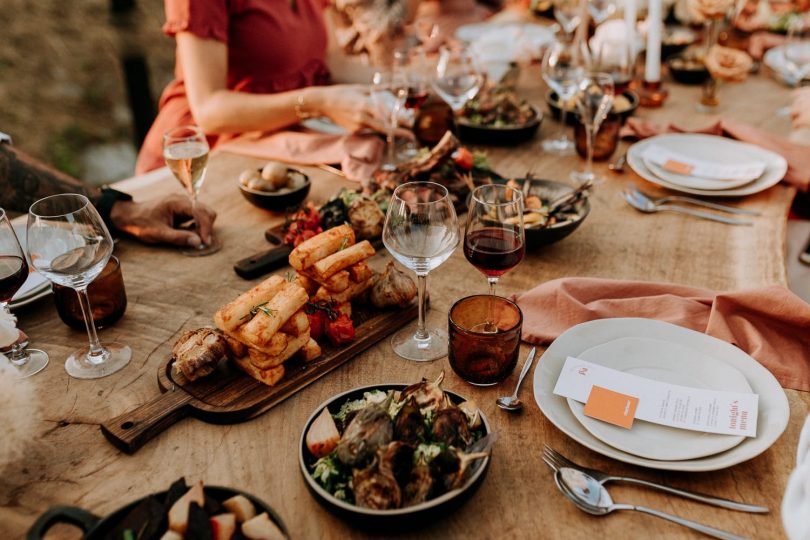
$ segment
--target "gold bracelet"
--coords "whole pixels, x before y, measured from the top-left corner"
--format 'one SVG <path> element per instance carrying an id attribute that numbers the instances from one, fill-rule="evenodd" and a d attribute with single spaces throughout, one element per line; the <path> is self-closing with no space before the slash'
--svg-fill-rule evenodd
<path id="1" fill-rule="evenodd" d="M 296 102 L 294 108 L 297 117 L 299 121 L 307 119 L 312 117 L 313 115 L 305 110 L 305 104 L 304 93 L 300 92 L 296 98 Z"/>

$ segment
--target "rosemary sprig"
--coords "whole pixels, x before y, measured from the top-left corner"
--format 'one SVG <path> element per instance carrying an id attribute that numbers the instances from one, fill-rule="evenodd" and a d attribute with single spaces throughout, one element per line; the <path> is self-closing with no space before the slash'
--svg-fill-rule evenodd
<path id="1" fill-rule="evenodd" d="M 339 246 L 338 251 L 341 251 L 345 249 L 349 246 L 349 239 L 348 237 L 344 237 L 342 240 L 340 247 Z"/>
<path id="2" fill-rule="evenodd" d="M 286 281 L 291 283 L 296 281 L 298 277 L 296 273 L 291 271 L 286 271 L 285 273 L 285 277 Z"/>
<path id="3" fill-rule="evenodd" d="M 248 315 L 246 315 L 241 319 L 249 319 L 255 316 L 259 311 L 270 317 L 275 317 L 277 311 L 266 307 L 267 301 L 252 307 Z"/>

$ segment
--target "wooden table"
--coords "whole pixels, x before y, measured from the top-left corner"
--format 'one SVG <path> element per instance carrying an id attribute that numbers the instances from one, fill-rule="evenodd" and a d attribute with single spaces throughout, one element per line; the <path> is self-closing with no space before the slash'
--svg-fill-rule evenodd
<path id="1" fill-rule="evenodd" d="M 255 420 L 232 426 L 210 425 L 191 418 L 180 422 L 132 456 L 122 454 L 104 439 L 97 425 L 157 395 L 156 371 L 183 330 L 209 324 L 215 309 L 251 286 L 233 273 L 232 262 L 267 247 L 262 232 L 283 218 L 252 207 L 239 195 L 235 181 L 240 170 L 260 163 L 256 160 L 219 152 L 213 155 L 202 199 L 218 211 L 217 232 L 225 247 L 218 255 L 200 259 L 183 257 L 171 248 L 147 247 L 124 238 L 118 246 L 130 302 L 126 315 L 116 326 L 101 332 L 101 338 L 131 344 L 134 354 L 131 364 L 119 374 L 95 381 L 70 379 L 61 367 L 65 357 L 87 337 L 61 324 L 49 299 L 19 311 L 21 325 L 31 336 L 33 345 L 49 352 L 52 364 L 31 380 L 41 398 L 44 420 L 24 459 L 0 474 L 0 532 L 0 538 L 20 536 L 42 510 L 55 505 L 77 505 L 103 516 L 134 498 L 163 489 L 178 477 L 243 488 L 270 503 L 281 515 L 296 538 L 365 538 L 319 506 L 306 490 L 297 464 L 297 445 L 303 423 L 318 404 L 337 393 L 362 384 L 413 381 L 447 370 L 446 387 L 476 399 L 500 434 L 489 473 L 479 492 L 461 509 L 413 538 L 518 538 L 641 537 L 680 538 L 690 534 L 684 528 L 649 517 L 624 513 L 601 519 L 582 514 L 559 494 L 539 456 L 544 442 L 586 465 L 728 497 L 766 504 L 773 510 L 770 515 L 750 515 L 721 510 L 635 488 L 611 488 L 614 499 L 642 504 L 756 538 L 783 537 L 778 506 L 793 464 L 799 429 L 810 408 L 810 394 L 788 391 L 792 416 L 786 432 L 772 448 L 757 458 L 723 471 L 689 474 L 646 470 L 607 459 L 571 441 L 547 421 L 533 403 L 530 376 L 521 393 L 529 407 L 519 416 L 497 410 L 494 398 L 511 390 L 517 375 L 489 390 L 468 386 L 450 371 L 446 358 L 430 364 L 408 363 L 393 354 L 388 342 L 381 343 Z M 719 289 L 732 289 L 786 283 L 784 254 L 785 216 L 794 191 L 781 185 L 735 203 L 763 211 L 753 227 L 732 227 L 677 215 L 644 215 L 628 207 L 618 194 L 627 183 L 639 182 L 653 192 L 654 188 L 629 171 L 597 187 L 591 215 L 578 231 L 563 242 L 529 254 L 520 266 L 501 280 L 500 293 L 519 292 L 551 278 L 574 276 L 658 280 Z M 757 77 L 747 83 L 722 87 L 723 113 L 776 132 L 788 129 L 787 121 L 773 114 L 788 101 L 788 92 L 769 79 Z M 430 276 L 431 324 L 444 325 L 449 304 L 470 292 L 485 292 L 485 279 L 457 252 Z M 522 175 L 531 170 L 541 178 L 564 179 L 582 161 L 541 154 L 540 138 L 519 148 L 489 150 L 493 164 L 503 175 Z M 640 110 L 638 115 L 699 126 L 713 119 L 693 112 L 700 89 L 671 85 L 666 109 Z M 329 173 L 312 168 L 314 201 L 330 196 L 345 182 Z M 161 181 L 131 190 L 143 199 L 180 189 L 166 171 L 150 176 Z M 557 124 L 547 120 L 540 133 L 545 137 L 556 132 Z M 75 538 L 75 530 L 60 526 L 55 537 Z M 539 72 L 526 72 L 525 82 L 540 81 Z M 544 89 L 526 87 L 527 94 L 537 98 Z"/>

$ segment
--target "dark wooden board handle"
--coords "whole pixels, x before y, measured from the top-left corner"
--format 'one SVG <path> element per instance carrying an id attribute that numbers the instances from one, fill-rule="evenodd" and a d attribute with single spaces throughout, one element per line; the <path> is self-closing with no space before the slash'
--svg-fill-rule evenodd
<path id="1" fill-rule="evenodd" d="M 127 454 L 132 454 L 148 441 L 178 421 L 189 415 L 191 409 L 190 404 L 196 399 L 181 389 L 177 388 L 163 393 L 137 408 L 112 419 L 101 425 L 101 431 L 110 442 Z"/>

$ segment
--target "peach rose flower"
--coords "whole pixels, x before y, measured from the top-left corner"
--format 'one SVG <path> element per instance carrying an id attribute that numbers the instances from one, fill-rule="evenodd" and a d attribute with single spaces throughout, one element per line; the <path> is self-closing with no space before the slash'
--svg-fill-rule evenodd
<path id="1" fill-rule="evenodd" d="M 746 78 L 752 66 L 752 60 L 750 56 L 744 52 L 736 49 L 716 45 L 711 47 L 705 59 L 706 66 L 713 78 L 724 81 L 733 82 L 743 82 Z"/>
<path id="2" fill-rule="evenodd" d="M 688 0 L 688 9 L 691 14 L 699 20 L 706 19 L 716 19 L 723 18 L 735 5 L 735 0 Z"/>

